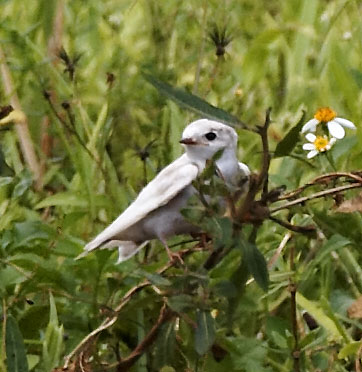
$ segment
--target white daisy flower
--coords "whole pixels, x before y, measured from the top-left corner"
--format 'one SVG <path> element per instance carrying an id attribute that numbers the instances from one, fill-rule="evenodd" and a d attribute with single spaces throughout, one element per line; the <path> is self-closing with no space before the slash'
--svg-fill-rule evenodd
<path id="1" fill-rule="evenodd" d="M 341 118 L 335 116 L 337 116 L 336 112 L 328 107 L 324 107 L 318 109 L 315 114 L 313 119 L 309 120 L 302 128 L 302 133 L 310 131 L 311 132 L 315 132 L 318 124 L 322 123 L 327 124 L 328 130 L 331 136 L 337 139 L 341 139 L 345 136 L 345 132 L 344 127 L 352 129 L 356 129 L 355 125 L 351 121 Z"/>
<path id="2" fill-rule="evenodd" d="M 307 143 L 303 145 L 303 150 L 306 150 L 310 152 L 307 154 L 307 158 L 310 159 L 314 157 L 320 153 L 323 152 L 330 150 L 333 145 L 336 141 L 336 138 L 332 137 L 330 140 L 325 136 L 316 136 L 311 133 L 306 134 L 306 139 L 311 143 Z"/>

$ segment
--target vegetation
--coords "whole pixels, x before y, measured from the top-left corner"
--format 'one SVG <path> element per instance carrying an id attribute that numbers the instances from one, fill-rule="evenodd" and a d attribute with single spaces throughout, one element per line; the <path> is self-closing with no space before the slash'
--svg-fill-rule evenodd
<path id="1" fill-rule="evenodd" d="M 361 371 L 361 241 L 362 133 L 360 129 L 362 100 L 362 3 L 358 0 L 301 0 L 185 1 L 129 0 L 81 1 L 45 0 L 37 1 L 1 0 L 0 27 L 0 144 L 0 259 L 1 327 L 0 371 L 53 371 L 66 367 L 68 371 L 243 371 L 247 372 L 296 371 Z M 194 200 L 183 213 L 209 233 L 199 242 L 183 236 L 172 239 L 169 244 L 180 251 L 186 266 L 170 262 L 160 242 L 154 241 L 131 260 L 116 265 L 117 251 L 98 251 L 76 261 L 85 244 L 117 216 L 157 172 L 181 154 L 180 135 L 186 124 L 205 115 L 234 126 L 239 135 L 238 157 L 253 170 L 250 191 L 234 204 L 227 216 L 221 215 L 216 207 Z M 324 142 L 317 148 L 325 150 L 309 160 L 302 146 L 308 142 L 300 131 L 319 107 L 328 107 L 355 124 L 358 130 L 346 129 L 346 135 L 329 149 Z M 211 179 L 207 192 L 215 196 L 225 192 L 221 181 L 207 171 L 197 185 L 204 191 L 203 179 Z M 328 137 L 323 121 L 318 128 Z"/>

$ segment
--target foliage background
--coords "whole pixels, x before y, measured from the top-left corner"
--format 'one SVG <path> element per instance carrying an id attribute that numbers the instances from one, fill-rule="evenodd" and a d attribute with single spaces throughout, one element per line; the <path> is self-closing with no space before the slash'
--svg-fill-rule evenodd
<path id="1" fill-rule="evenodd" d="M 235 115 L 252 127 L 263 123 L 266 107 L 273 107 L 269 136 L 271 150 L 300 119 L 303 109 L 310 118 L 318 106 L 331 106 L 343 117 L 353 121 L 358 128 L 337 144 L 331 152 L 334 169 L 324 156 L 307 162 L 300 141 L 291 154 L 271 160 L 270 187 L 285 185 L 290 191 L 324 172 L 361 170 L 362 44 L 362 3 L 357 0 L 292 0 L 283 2 L 258 0 L 190 1 L 123 0 L 87 1 L 44 0 L 36 2 L 1 0 L 0 40 L 14 84 L 10 95 L 3 86 L 0 90 L 0 105 L 8 105 L 15 91 L 28 121 L 42 176 L 42 187 L 35 187 L 13 126 L 1 133 L 0 224 L 0 282 L 2 318 L 8 320 L 1 331 L 0 370 L 18 370 L 49 371 L 63 364 L 63 358 L 114 308 L 125 293 L 147 276 L 159 291 L 149 288 L 136 296 L 122 311 L 116 324 L 102 334 L 88 352 L 94 356 L 87 368 L 100 371 L 101 362 L 111 364 L 130 353 L 155 323 L 165 296 L 179 316 L 162 326 L 157 340 L 132 368 L 136 371 L 154 370 L 173 371 L 289 371 L 293 369 L 293 352 L 296 348 L 291 319 L 290 283 L 298 283 L 297 314 L 301 371 L 352 371 L 360 345 L 361 323 L 348 315 L 347 308 L 361 295 L 362 281 L 360 244 L 362 220 L 359 212 L 344 214 L 333 211 L 333 199 L 322 199 L 294 209 L 283 215 L 294 223 L 316 225 L 320 230 L 316 239 L 292 233 L 271 222 L 264 223 L 257 236 L 257 246 L 268 261 L 284 239 L 289 241 L 270 272 L 269 291 L 264 293 L 252 280 L 245 287 L 239 275 L 240 252 L 235 249 L 209 273 L 202 268 L 208 253 L 194 253 L 187 261 L 188 271 L 175 267 L 164 277 L 149 275 L 167 263 L 167 256 L 157 242 L 152 243 L 147 260 L 144 254 L 120 265 L 115 265 L 116 252 L 97 252 L 80 261 L 74 261 L 84 244 L 124 209 L 149 179 L 183 152 L 178 141 L 185 125 L 197 117 L 164 97 L 144 79 L 143 71 L 191 92 Z M 239 129 L 238 157 L 255 171 L 259 171 L 262 153 L 259 137 L 254 133 Z M 233 37 L 223 57 L 217 57 L 209 35 L 215 27 Z M 311 331 L 302 315 L 305 309 L 317 320 L 317 327 Z M 69 59 L 67 67 L 53 48 L 64 46 Z M 17 350 L 18 365 L 9 363 L 10 350 Z M 152 140 L 148 157 L 142 161 L 142 151 Z M 294 252 L 294 266 L 290 266 L 290 249 Z M 4 340 L 13 334 L 14 345 Z M 45 90 L 53 103 L 52 107 L 44 96 Z"/>

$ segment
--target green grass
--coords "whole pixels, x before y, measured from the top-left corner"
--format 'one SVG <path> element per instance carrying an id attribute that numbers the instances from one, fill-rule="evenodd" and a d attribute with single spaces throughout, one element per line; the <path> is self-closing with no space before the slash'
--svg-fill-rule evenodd
<path id="1" fill-rule="evenodd" d="M 4 0 L 0 2 L 0 42 L 13 83 L 10 94 L 1 75 L 0 106 L 11 104 L 11 95 L 16 93 L 27 119 L 42 180 L 41 188 L 33 179 L 15 124 L 8 124 L 0 134 L 0 277 L 1 317 L 9 322 L 1 328 L 0 371 L 46 371 L 64 365 L 64 358 L 119 305 L 124 295 L 147 278 L 153 285 L 147 285 L 122 306 L 116 322 L 85 348 L 82 361 L 92 370 L 101 370 L 106 362 L 115 372 L 117 359 L 126 359 L 157 323 L 163 303 L 173 312 L 158 330 L 158 334 L 131 371 L 298 371 L 298 364 L 291 353 L 300 352 L 299 371 L 353 371 L 360 347 L 361 326 L 348 310 L 362 292 L 361 254 L 360 249 L 362 222 L 360 212 L 338 213 L 336 207 L 341 198 L 350 199 L 359 193 L 358 189 L 344 192 L 338 198 L 322 197 L 274 215 L 297 226 L 317 226 L 317 235 L 294 233 L 271 221 L 264 221 L 252 242 L 252 225 L 245 224 L 239 244 L 225 243 L 230 251 L 212 268 L 204 268 L 210 252 L 194 252 L 185 258 L 187 269 L 180 267 L 162 271 L 168 257 L 158 241 L 127 262 L 115 266 L 116 252 L 101 251 L 74 262 L 85 244 L 117 216 L 157 172 L 181 154 L 180 136 L 187 123 L 206 115 L 234 124 L 239 136 L 238 157 L 255 172 L 261 171 L 262 145 L 255 129 L 264 123 L 266 109 L 272 107 L 269 141 L 271 155 L 284 137 L 278 156 L 270 161 L 269 189 L 285 185 L 289 192 L 328 172 L 361 171 L 362 43 L 361 2 L 356 0 L 224 1 L 94 1 L 85 2 Z M 357 131 L 349 130 L 328 154 L 307 161 L 304 137 L 293 130 L 305 110 L 305 123 L 320 106 L 331 106 L 340 116 L 356 123 Z M 233 37 L 224 56 L 218 58 L 209 34 L 216 27 Z M 207 222 L 216 250 L 232 227 L 218 218 Z M 268 262 L 282 243 L 284 247 L 269 271 L 269 288 L 265 293 L 255 282 L 265 286 L 264 259 Z M 48 46 L 54 35 L 67 53 L 67 64 Z M 307 188 L 303 196 L 342 184 L 339 180 Z M 311 330 L 302 316 L 305 310 L 317 321 L 317 328 Z M 149 157 L 143 162 L 139 152 L 149 144 Z M 9 361 L 9 354 L 16 348 L 19 362 Z M 184 243 L 176 249 L 190 249 L 195 243 Z M 293 330 L 294 299 L 297 323 Z M 183 243 L 181 238 L 174 238 L 169 244 Z M 186 92 L 198 95 L 198 101 Z M 245 123 L 249 131 L 237 122 Z"/>

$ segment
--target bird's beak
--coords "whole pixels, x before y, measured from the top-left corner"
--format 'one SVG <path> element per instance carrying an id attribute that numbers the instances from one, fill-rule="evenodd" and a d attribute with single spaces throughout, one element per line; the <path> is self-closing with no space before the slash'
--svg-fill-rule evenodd
<path id="1" fill-rule="evenodd" d="M 184 138 L 179 141 L 181 144 L 190 145 L 194 145 L 198 144 L 197 141 L 193 140 L 195 139 L 189 138 Z"/>

